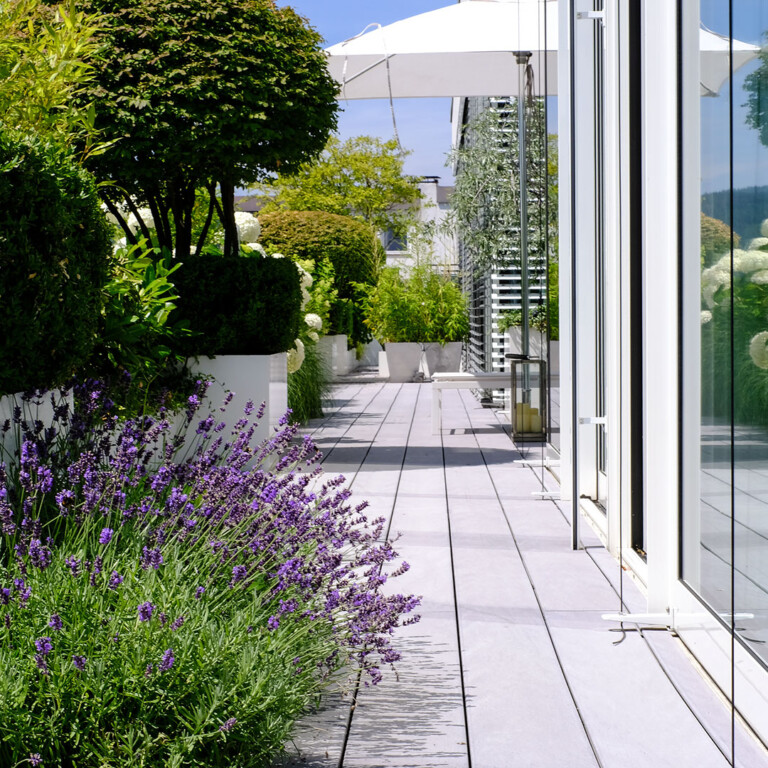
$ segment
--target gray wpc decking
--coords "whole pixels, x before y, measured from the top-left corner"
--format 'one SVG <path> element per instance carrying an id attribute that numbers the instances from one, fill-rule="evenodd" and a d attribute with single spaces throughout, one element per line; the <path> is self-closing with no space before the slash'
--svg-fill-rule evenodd
<path id="1" fill-rule="evenodd" d="M 390 584 L 393 590 L 422 594 L 421 621 L 398 632 L 398 646 L 404 658 L 379 686 L 328 696 L 320 710 L 301 721 L 284 765 L 335 768 L 718 768 L 730 765 L 730 713 L 686 656 L 678 640 L 665 631 L 628 632 L 623 643 L 600 614 L 618 611 L 618 566 L 584 524 L 585 550 L 571 552 L 568 517 L 556 502 L 531 495 L 543 485 L 535 470 L 515 462 L 520 457 L 495 411 L 482 408 L 467 390 L 444 391 L 442 435 L 431 435 L 431 393 L 429 384 L 388 384 L 363 373 L 336 386 L 328 417 L 310 426 L 328 472 L 345 474 L 356 499 L 369 499 L 372 512 L 387 516 L 401 556 L 411 564 L 410 571 Z M 742 729 L 737 730 L 737 765 L 752 768 L 768 766 L 767 753 Z M 645 610 L 645 601 L 629 579 L 624 581 L 625 605 L 631 610 Z"/>

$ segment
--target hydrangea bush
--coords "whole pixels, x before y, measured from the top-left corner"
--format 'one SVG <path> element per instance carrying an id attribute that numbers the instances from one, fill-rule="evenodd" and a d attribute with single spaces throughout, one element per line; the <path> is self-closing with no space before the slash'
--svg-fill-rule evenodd
<path id="1" fill-rule="evenodd" d="M 413 622 L 417 598 L 381 590 L 387 578 L 382 569 L 398 557 L 383 535 L 383 519 L 366 520 L 365 502 L 354 505 L 341 477 L 323 479 L 313 443 L 285 421 L 268 442 L 252 447 L 253 422 L 262 414 L 251 405 L 229 434 L 210 417 L 195 421 L 204 387 L 190 398 L 185 427 L 195 438 L 185 443 L 161 416 L 119 423 L 97 382 L 87 382 L 61 397 L 38 393 L 26 396 L 28 406 L 51 396 L 54 416 L 50 426 L 27 418 L 21 406 L 2 427 L 3 439 L 21 446 L 0 467 L 0 665 L 13 673 L 0 676 L 0 765 L 151 766 L 261 766 L 279 752 L 295 719 L 350 659 L 364 670 L 370 683 L 379 682 L 382 667 L 398 659 L 390 637 L 396 625 Z M 390 578 L 407 570 L 407 565 L 390 564 Z"/>

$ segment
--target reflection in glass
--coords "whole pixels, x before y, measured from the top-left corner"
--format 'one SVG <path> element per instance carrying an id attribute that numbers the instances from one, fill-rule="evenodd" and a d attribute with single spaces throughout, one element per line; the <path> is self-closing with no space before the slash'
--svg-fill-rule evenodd
<path id="1" fill-rule="evenodd" d="M 697 515 L 687 512 L 684 522 L 685 553 L 682 574 L 691 587 L 730 625 L 732 610 L 754 616 L 736 623 L 736 636 L 757 656 L 768 664 L 768 52 L 759 56 L 741 51 L 731 67 L 727 46 L 718 61 L 725 74 L 718 89 L 701 87 L 700 112 L 700 163 L 701 231 L 700 254 L 686 253 L 686 259 L 700 258 L 701 332 L 700 504 Z M 768 26 L 768 4 L 736 0 L 701 0 L 701 23 L 727 40 L 732 32 L 734 51 L 741 43 L 763 44 Z M 701 35 L 701 74 L 718 64 L 711 39 Z M 700 544 L 691 548 L 691 538 Z"/>

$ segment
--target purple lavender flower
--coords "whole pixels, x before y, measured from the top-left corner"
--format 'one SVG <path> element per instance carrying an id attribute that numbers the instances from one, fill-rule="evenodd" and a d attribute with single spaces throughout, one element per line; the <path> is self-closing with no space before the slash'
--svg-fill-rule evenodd
<path id="1" fill-rule="evenodd" d="M 227 732 L 231 731 L 237 722 L 236 718 L 230 718 L 224 722 L 220 727 L 219 725 L 219 730 L 223 732 Z"/>
<path id="2" fill-rule="evenodd" d="M 243 565 L 235 565 L 232 570 L 232 577 L 231 584 L 233 585 L 238 582 L 246 578 L 247 574 L 247 568 Z"/>
<path id="3" fill-rule="evenodd" d="M 84 671 L 86 666 L 87 658 L 81 655 L 72 655 L 72 661 L 73 665 L 80 671 Z"/>
<path id="4" fill-rule="evenodd" d="M 43 546 L 39 539 L 32 539 L 29 548 L 29 553 L 30 559 L 33 565 L 40 570 L 44 570 L 50 565 L 52 558 L 51 550 L 47 547 Z"/>
<path id="5" fill-rule="evenodd" d="M 150 602 L 143 602 L 138 607 L 138 613 L 139 621 L 146 622 L 150 620 L 155 609 L 155 606 Z"/>
<path id="6" fill-rule="evenodd" d="M 145 677 L 150 677 L 153 671 L 153 665 L 149 664 L 146 666 L 145 673 Z"/>
<path id="7" fill-rule="evenodd" d="M 43 656 L 47 656 L 51 651 L 53 647 L 50 637 L 41 637 L 35 641 L 35 645 L 37 652 Z"/>
<path id="8" fill-rule="evenodd" d="M 110 590 L 116 590 L 119 585 L 123 583 L 124 579 L 117 571 L 113 570 L 111 574 L 108 586 Z"/>
<path id="9" fill-rule="evenodd" d="M 163 563 L 163 557 L 159 548 L 151 549 L 145 546 L 142 550 L 142 554 L 140 563 L 142 570 L 147 570 L 150 568 L 157 570 Z"/>
<path id="10" fill-rule="evenodd" d="M 40 654 L 36 654 L 35 657 L 36 666 L 40 669 L 43 674 L 46 675 L 50 672 L 44 655 Z"/>
<path id="11" fill-rule="evenodd" d="M 173 666 L 175 662 L 175 658 L 171 647 L 164 652 L 161 661 L 158 666 L 158 670 L 161 672 L 165 672 L 170 670 Z"/>
<path id="12" fill-rule="evenodd" d="M 163 626 L 167 623 L 168 617 L 167 619 L 167 614 L 163 612 L 158 613 L 158 619 L 162 627 Z"/>
<path id="13" fill-rule="evenodd" d="M 11 602 L 12 596 L 11 590 L 8 588 L 0 588 L 0 604 L 7 605 Z"/>
<path id="14" fill-rule="evenodd" d="M 61 631 L 63 628 L 63 622 L 61 618 L 58 614 L 54 613 L 51 617 L 48 623 L 48 626 L 55 631 Z"/>
<path id="15" fill-rule="evenodd" d="M 273 631 L 278 629 L 280 624 L 279 619 L 275 616 L 271 616 L 268 621 L 268 625 L 269 629 Z"/>
<path id="16" fill-rule="evenodd" d="M 81 563 L 80 559 L 71 556 L 66 558 L 65 559 L 65 564 L 70 570 L 73 576 L 75 577 L 79 576 Z"/>
<path id="17" fill-rule="evenodd" d="M 114 532 L 111 528 L 106 527 L 102 529 L 99 538 L 99 543 L 103 545 L 109 544 L 112 539 Z"/>
<path id="18" fill-rule="evenodd" d="M 200 600 L 202 596 L 205 592 L 205 587 L 199 585 L 195 591 L 195 599 Z"/>
<path id="19" fill-rule="evenodd" d="M 181 628 L 185 621 L 185 617 L 182 615 L 178 617 L 171 623 L 170 628 L 173 632 Z"/>
<path id="20" fill-rule="evenodd" d="M 30 753 L 28 760 L 30 765 L 35 767 L 43 765 L 43 762 L 40 753 Z"/>

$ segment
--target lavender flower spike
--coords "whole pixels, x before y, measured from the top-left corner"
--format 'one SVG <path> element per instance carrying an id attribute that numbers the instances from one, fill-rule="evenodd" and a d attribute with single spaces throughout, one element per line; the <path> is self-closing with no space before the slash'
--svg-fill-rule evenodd
<path id="1" fill-rule="evenodd" d="M 219 725 L 219 730 L 223 732 L 228 732 L 232 730 L 234 726 L 237 722 L 236 718 L 230 718 L 224 722 L 220 727 Z"/>
<path id="2" fill-rule="evenodd" d="M 99 544 L 105 545 L 109 543 L 112 539 L 114 533 L 113 529 L 106 527 L 102 529 L 99 539 Z"/>
<path id="3" fill-rule="evenodd" d="M 164 653 L 160 663 L 158 666 L 158 670 L 161 672 L 165 672 L 170 670 L 173 666 L 175 662 L 175 659 L 172 648 L 168 648 Z"/>
<path id="4" fill-rule="evenodd" d="M 155 606 L 150 602 L 143 602 L 138 607 L 138 613 L 139 621 L 146 622 L 150 620 L 155 609 Z"/>
<path id="5" fill-rule="evenodd" d="M 73 665 L 80 671 L 84 671 L 86 665 L 87 659 L 85 656 L 79 655 L 72 655 L 72 661 Z"/>
<path id="6" fill-rule="evenodd" d="M 60 616 L 54 613 L 49 620 L 48 625 L 52 630 L 57 631 L 61 631 L 63 627 L 63 622 Z"/>

